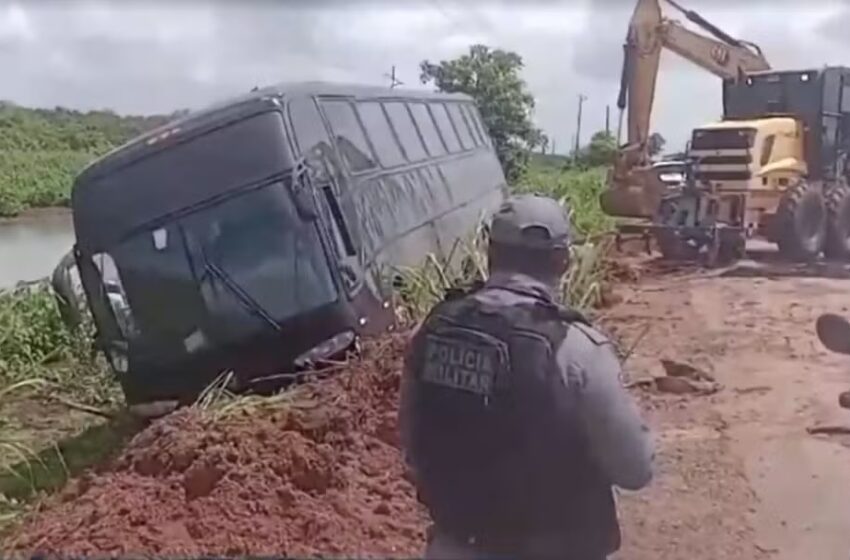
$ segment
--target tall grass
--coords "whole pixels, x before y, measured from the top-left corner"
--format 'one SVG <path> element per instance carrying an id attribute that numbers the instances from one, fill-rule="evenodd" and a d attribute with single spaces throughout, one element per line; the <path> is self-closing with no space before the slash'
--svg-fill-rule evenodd
<path id="1" fill-rule="evenodd" d="M 396 271 L 400 281 L 398 292 L 400 303 L 397 308 L 402 323 L 411 324 L 423 318 L 429 310 L 452 290 L 464 290 L 486 280 L 488 275 L 486 261 L 486 241 L 479 231 L 476 235 L 457 244 L 453 252 L 443 259 L 431 253 L 422 266 L 401 268 Z M 588 312 L 601 302 L 604 279 L 603 260 L 610 247 L 610 242 L 604 239 L 599 241 L 588 241 L 571 248 L 570 267 L 560 283 L 558 296 L 562 303 L 580 311 Z"/>
<path id="2" fill-rule="evenodd" d="M 114 378 L 102 357 L 93 352 L 94 327 L 88 317 L 76 331 L 70 332 L 62 321 L 52 290 L 47 282 L 40 282 L 13 290 L 0 292 L 0 389 L 19 383 L 37 379 L 44 383 L 45 390 L 61 393 L 83 403 L 101 405 L 113 405 L 121 397 Z"/>
<path id="3" fill-rule="evenodd" d="M 26 376 L 32 368 L 45 365 L 66 358 L 71 347 L 70 333 L 64 326 L 51 290 L 46 283 L 40 283 L 0 293 L 0 379 L 9 383 L 19 380 L 21 375 Z"/>
<path id="4" fill-rule="evenodd" d="M 613 220 L 600 209 L 599 196 L 605 187 L 605 169 L 576 170 L 538 162 L 533 164 L 513 189 L 516 193 L 534 193 L 551 197 L 568 206 L 576 240 L 571 250 L 570 268 L 561 283 L 559 296 L 563 303 L 581 311 L 587 311 L 601 303 L 604 278 L 603 262 L 611 247 L 611 240 L 605 235 L 612 230 Z M 404 321 L 415 321 L 423 317 L 449 290 L 468 287 L 476 282 L 484 281 L 487 277 L 486 254 L 486 240 L 482 223 L 473 236 L 457 243 L 443 259 L 431 253 L 420 267 L 399 269 L 397 273 L 401 280 L 399 308 Z"/>

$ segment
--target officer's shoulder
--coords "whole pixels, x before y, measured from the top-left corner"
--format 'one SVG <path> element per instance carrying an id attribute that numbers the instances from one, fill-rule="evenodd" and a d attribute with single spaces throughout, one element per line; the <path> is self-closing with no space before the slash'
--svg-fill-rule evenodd
<path id="1" fill-rule="evenodd" d="M 612 344 L 610 338 L 588 323 L 583 321 L 574 321 L 569 324 L 569 329 L 567 335 L 567 340 L 573 337 L 584 342 L 589 342 L 596 346 L 608 345 Z"/>

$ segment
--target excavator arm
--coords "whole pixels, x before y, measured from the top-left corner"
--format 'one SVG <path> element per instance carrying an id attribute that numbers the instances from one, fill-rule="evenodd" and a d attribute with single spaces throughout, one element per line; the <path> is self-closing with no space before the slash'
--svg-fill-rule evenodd
<path id="1" fill-rule="evenodd" d="M 621 111 L 627 109 L 627 141 L 618 151 L 616 162 L 609 178 L 609 188 L 603 195 L 601 202 L 606 213 L 616 216 L 647 217 L 653 215 L 666 186 L 652 174 L 649 150 L 650 123 L 661 53 L 666 48 L 722 79 L 736 79 L 750 72 L 769 70 L 770 66 L 758 47 L 750 43 L 733 38 L 694 12 L 683 8 L 672 0 L 666 1 L 711 36 L 707 36 L 691 30 L 674 20 L 663 17 L 658 0 L 638 0 L 630 23 L 624 48 L 624 61 L 618 105 Z"/>

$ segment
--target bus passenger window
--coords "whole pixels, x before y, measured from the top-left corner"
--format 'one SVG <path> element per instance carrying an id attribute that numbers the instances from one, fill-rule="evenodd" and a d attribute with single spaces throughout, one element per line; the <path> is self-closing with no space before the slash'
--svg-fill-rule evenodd
<path id="1" fill-rule="evenodd" d="M 460 106 L 462 114 L 473 137 L 475 144 L 479 146 L 486 145 L 482 131 L 478 124 L 472 111 L 471 105 L 467 104 L 463 104 Z"/>
<path id="2" fill-rule="evenodd" d="M 405 163 L 404 156 L 386 117 L 380 103 L 371 101 L 365 101 L 356 103 L 357 111 L 365 129 L 366 133 L 374 148 L 379 162 L 385 168 L 395 167 Z"/>
<path id="3" fill-rule="evenodd" d="M 460 152 L 461 146 L 456 133 L 452 125 L 448 114 L 444 105 L 440 103 L 431 103 L 429 107 L 442 137 L 449 152 Z"/>
<path id="4" fill-rule="evenodd" d="M 391 124 L 397 135 L 408 160 L 412 162 L 420 161 L 426 157 L 426 153 L 421 139 L 410 114 L 403 102 L 389 102 L 384 104 L 388 116 Z"/>
<path id="5" fill-rule="evenodd" d="M 468 105 L 467 108 L 470 115 L 473 121 L 480 132 L 484 141 L 487 146 L 491 146 L 491 139 L 486 125 L 483 121 L 477 108 L 473 105 Z"/>
<path id="6" fill-rule="evenodd" d="M 301 155 L 306 155 L 317 145 L 322 143 L 329 144 L 329 138 L 314 100 L 310 97 L 293 98 L 288 105 L 289 116 L 294 130 L 295 139 Z"/>
<path id="7" fill-rule="evenodd" d="M 415 122 L 425 142 L 427 150 L 432 157 L 441 156 L 446 154 L 446 150 L 443 144 L 434 122 L 425 104 L 423 103 L 410 103 L 409 106 Z"/>
<path id="8" fill-rule="evenodd" d="M 459 103 L 449 103 L 448 108 L 449 114 L 457 132 L 464 150 L 468 150 L 474 148 L 474 145 L 471 133 L 461 114 Z"/>
<path id="9" fill-rule="evenodd" d="M 350 103 L 346 101 L 328 100 L 322 100 L 321 105 L 330 125 L 335 140 L 340 153 L 353 173 L 363 171 L 376 167 L 371 149 L 365 135 Z"/>

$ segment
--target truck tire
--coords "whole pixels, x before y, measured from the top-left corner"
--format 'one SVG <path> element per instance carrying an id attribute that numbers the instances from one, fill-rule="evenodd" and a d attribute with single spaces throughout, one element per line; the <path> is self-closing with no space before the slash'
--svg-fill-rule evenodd
<path id="1" fill-rule="evenodd" d="M 827 214 L 825 201 L 820 190 L 809 183 L 802 180 L 789 187 L 784 194 L 778 208 L 774 224 L 777 229 L 775 233 L 780 252 L 785 257 L 795 261 L 809 261 L 817 259 L 825 244 L 827 231 Z"/>
<path id="2" fill-rule="evenodd" d="M 827 221 L 827 233 L 824 253 L 827 258 L 837 260 L 850 260 L 850 185 L 840 183 L 832 187 L 826 197 Z"/>

